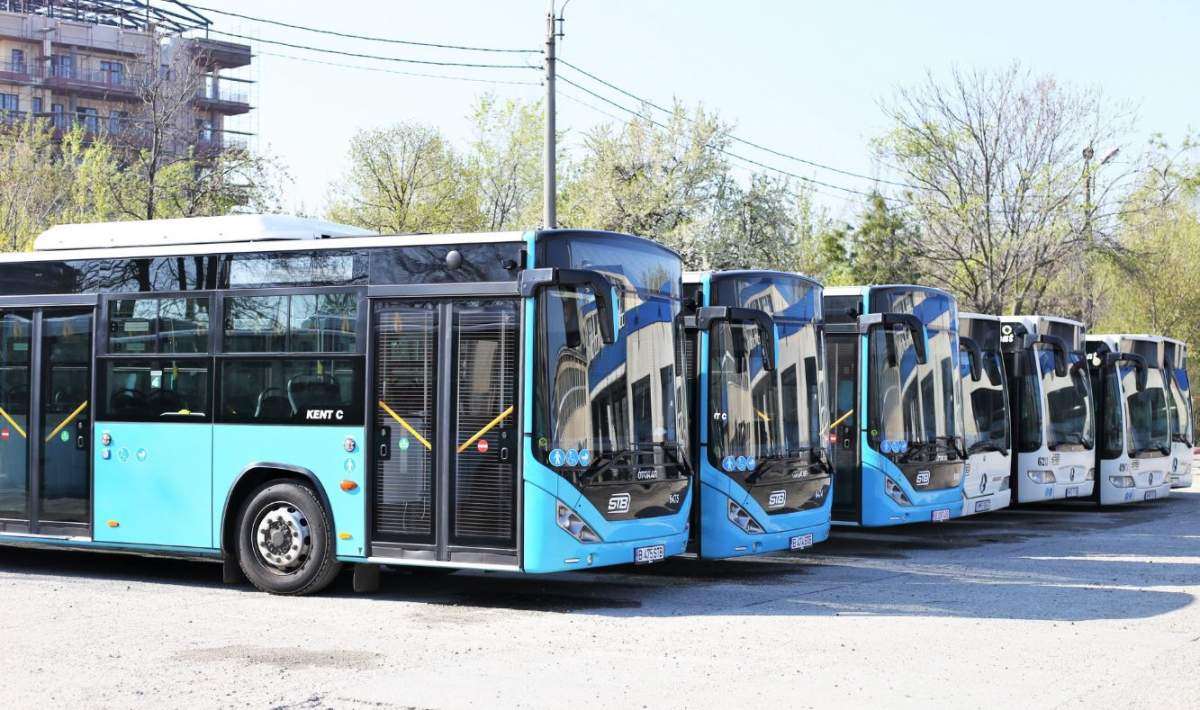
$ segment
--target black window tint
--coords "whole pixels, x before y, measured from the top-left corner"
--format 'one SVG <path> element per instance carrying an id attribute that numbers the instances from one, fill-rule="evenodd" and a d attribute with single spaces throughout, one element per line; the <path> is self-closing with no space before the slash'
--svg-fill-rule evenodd
<path id="1" fill-rule="evenodd" d="M 156 351 L 158 304 L 157 299 L 123 299 L 109 301 L 109 337 L 110 353 L 152 353 Z"/>
<path id="2" fill-rule="evenodd" d="M 103 418 L 113 421 L 209 421 L 210 413 L 209 359 L 148 359 L 126 360 L 107 360 L 104 365 L 104 396 L 102 402 Z"/>
<path id="3" fill-rule="evenodd" d="M 286 350 L 288 296 L 283 296 L 229 298 L 225 300 L 225 333 L 224 352 L 282 352 Z"/>
<path id="4" fill-rule="evenodd" d="M 354 352 L 356 348 L 356 322 L 358 310 L 358 296 L 353 293 L 336 293 L 335 294 L 301 295 L 291 297 L 290 322 L 290 341 L 287 348 L 291 352 Z"/>
<path id="5" fill-rule="evenodd" d="M 326 359 L 262 359 L 230 360 L 222 364 L 220 421 L 231 423 L 275 423 L 327 425 L 361 425 L 363 420 L 362 391 L 362 358 Z"/>

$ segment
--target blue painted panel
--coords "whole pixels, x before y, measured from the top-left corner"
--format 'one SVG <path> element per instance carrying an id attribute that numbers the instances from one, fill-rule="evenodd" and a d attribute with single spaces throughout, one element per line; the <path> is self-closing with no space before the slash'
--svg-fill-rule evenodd
<path id="1" fill-rule="evenodd" d="M 215 425 L 213 438 L 215 454 L 213 464 L 212 493 L 213 502 L 211 525 L 213 546 L 219 545 L 222 516 L 232 487 L 241 473 L 254 464 L 271 463 L 306 469 L 316 476 L 330 504 L 337 542 L 336 548 L 339 559 L 364 558 L 367 536 L 364 488 L 368 474 L 364 458 L 365 430 L 360 427 L 337 427 L 238 425 Z M 358 447 L 352 454 L 343 450 L 346 437 L 355 438 Z M 359 486 L 349 493 L 339 487 L 343 480 L 355 481 Z M 349 534 L 349 539 L 340 539 L 343 533 Z"/>
<path id="2" fill-rule="evenodd" d="M 106 447 L 97 440 L 94 455 L 94 539 L 103 542 L 195 548 L 212 548 L 212 425 L 165 423 L 99 423 L 94 428 L 101 437 L 105 433 L 112 435 L 112 444 Z M 115 522 L 118 527 L 110 527 L 109 521 Z"/>

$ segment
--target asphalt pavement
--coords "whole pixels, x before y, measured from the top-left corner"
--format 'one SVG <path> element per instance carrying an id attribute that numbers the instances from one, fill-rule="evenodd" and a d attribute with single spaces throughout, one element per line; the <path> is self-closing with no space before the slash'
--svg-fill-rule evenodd
<path id="1" fill-rule="evenodd" d="M 833 539 L 805 553 L 716 562 L 679 559 L 654 566 L 537 577 L 462 572 L 449 575 L 403 572 L 385 574 L 379 594 L 355 595 L 346 576 L 329 593 L 309 598 L 275 598 L 244 587 L 222 586 L 217 565 L 116 555 L 0 548 L 0 637 L 3 643 L 0 707 L 250 707 L 254 708 L 663 707 L 803 707 L 1196 708 L 1200 698 L 1200 484 L 1159 501 L 1101 511 L 1083 502 L 1001 511 L 948 523 L 874 531 L 835 528 Z"/>

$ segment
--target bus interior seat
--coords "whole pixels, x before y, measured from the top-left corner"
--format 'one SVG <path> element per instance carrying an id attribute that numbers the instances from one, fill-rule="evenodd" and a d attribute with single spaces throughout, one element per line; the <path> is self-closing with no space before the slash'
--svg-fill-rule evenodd
<path id="1" fill-rule="evenodd" d="M 336 379 L 329 375 L 297 375 L 289 380 L 287 386 L 288 401 L 295 412 L 313 408 L 327 407 L 341 400 L 340 387 Z"/>
<path id="2" fill-rule="evenodd" d="M 280 388 L 272 387 L 261 392 L 258 397 L 254 415 L 255 419 L 290 419 L 295 413 L 288 398 Z"/>

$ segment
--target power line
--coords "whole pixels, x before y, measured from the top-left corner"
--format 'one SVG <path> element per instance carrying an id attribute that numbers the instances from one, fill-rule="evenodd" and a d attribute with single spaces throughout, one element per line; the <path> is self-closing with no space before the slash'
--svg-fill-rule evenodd
<path id="1" fill-rule="evenodd" d="M 847 176 L 908 189 L 929 189 L 923 187 L 866 175 L 828 165 L 783 152 L 743 138 L 730 134 L 729 138 L 736 142 L 773 155 L 817 168 Z M 599 83 L 630 98 L 667 114 L 673 113 L 673 111 L 628 91 L 589 72 L 563 59 L 558 59 L 562 64 Z"/>
<path id="2" fill-rule="evenodd" d="M 211 29 L 210 32 L 247 41 L 285 47 L 293 49 L 365 59 L 425 65 L 473 68 L 502 69 L 516 69 L 529 70 L 529 66 L 525 64 L 493 64 L 411 59 L 353 52 L 304 45 L 254 37 L 226 31 Z"/>
<path id="3" fill-rule="evenodd" d="M 259 23 L 343 38 L 384 43 L 443 49 L 483 52 L 525 54 L 537 54 L 539 50 L 516 49 L 470 46 L 405 40 L 348 33 L 289 23 L 277 20 L 247 15 L 198 5 L 188 2 L 190 6 L 199 10 Z"/>
<path id="4" fill-rule="evenodd" d="M 867 192 L 830 183 L 772 166 L 716 146 L 708 146 L 719 153 L 740 161 L 799 180 L 807 184 L 820 186 L 864 197 L 869 197 L 876 193 Z M 631 109 L 585 87 L 565 76 L 559 75 L 560 79 L 583 92 L 616 108 L 643 119 L 655 126 L 662 129 L 669 129 L 668 126 L 638 111 Z M 884 200 L 895 201 L 891 197 L 881 196 Z"/>
<path id="5" fill-rule="evenodd" d="M 482 83 L 493 85 L 540 86 L 540 82 L 533 82 L 502 80 L 496 80 L 480 78 L 403 71 L 378 67 L 373 67 L 340 63 L 271 52 L 259 51 L 260 55 L 320 65 L 357 70 L 391 74 L 405 76 Z"/>

